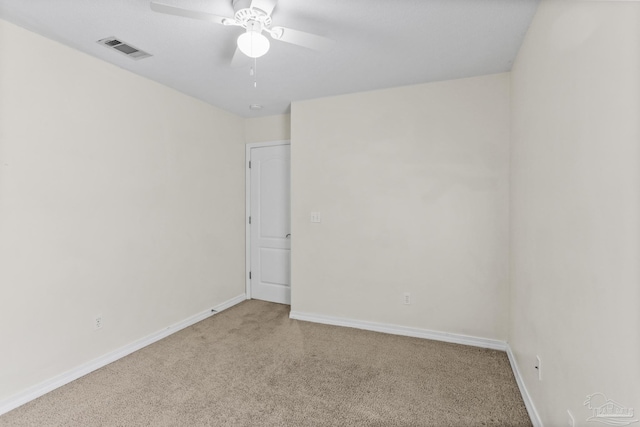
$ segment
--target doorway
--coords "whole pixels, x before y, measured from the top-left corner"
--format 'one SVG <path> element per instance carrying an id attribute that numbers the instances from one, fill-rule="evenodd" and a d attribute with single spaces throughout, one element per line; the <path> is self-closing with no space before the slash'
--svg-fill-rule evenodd
<path id="1" fill-rule="evenodd" d="M 246 287 L 247 297 L 289 305 L 291 301 L 290 264 L 291 252 L 290 203 L 290 141 L 278 141 L 278 142 L 247 144 L 247 168 L 246 172 L 247 192 L 247 249 L 246 253 L 247 261 Z"/>

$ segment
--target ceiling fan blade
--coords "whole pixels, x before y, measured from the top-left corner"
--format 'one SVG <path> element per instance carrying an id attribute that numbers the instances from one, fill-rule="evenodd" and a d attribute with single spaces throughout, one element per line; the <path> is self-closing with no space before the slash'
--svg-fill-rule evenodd
<path id="1" fill-rule="evenodd" d="M 251 61 L 249 57 L 242 53 L 239 48 L 236 47 L 233 57 L 232 57 L 230 66 L 233 68 L 238 68 L 249 65 Z"/>
<path id="2" fill-rule="evenodd" d="M 274 39 L 293 44 L 314 50 L 321 51 L 329 50 L 335 43 L 333 40 L 313 34 L 301 31 L 283 27 L 273 27 L 270 32 Z"/>
<path id="3" fill-rule="evenodd" d="M 151 9 L 156 12 L 167 14 L 208 21 L 224 25 L 234 25 L 236 21 L 232 18 L 228 18 L 204 12 L 185 9 L 154 2 L 150 2 Z"/>
<path id="4" fill-rule="evenodd" d="M 277 0 L 252 0 L 251 3 L 251 8 L 255 8 L 259 9 L 263 11 L 268 15 L 270 16 L 272 13 L 277 3 Z"/>

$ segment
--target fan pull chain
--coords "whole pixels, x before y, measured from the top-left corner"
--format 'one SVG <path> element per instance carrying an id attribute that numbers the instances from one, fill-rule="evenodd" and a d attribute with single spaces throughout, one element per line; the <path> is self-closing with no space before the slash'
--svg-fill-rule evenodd
<path id="1" fill-rule="evenodd" d="M 254 83 L 253 81 L 254 88 L 258 88 L 257 87 L 256 67 L 255 69 L 256 64 L 254 62 L 254 67 L 253 65 L 250 69 L 249 75 L 253 77 L 254 77 Z"/>
<path id="2" fill-rule="evenodd" d="M 253 74 L 254 78 L 254 88 L 257 88 L 257 58 L 254 58 Z"/>

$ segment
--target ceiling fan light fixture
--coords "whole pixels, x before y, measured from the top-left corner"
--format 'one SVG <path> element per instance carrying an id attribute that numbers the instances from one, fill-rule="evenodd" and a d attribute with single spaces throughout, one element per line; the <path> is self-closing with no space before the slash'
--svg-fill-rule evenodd
<path id="1" fill-rule="evenodd" d="M 253 28 L 249 27 L 246 32 L 239 36 L 237 40 L 237 46 L 241 52 L 251 58 L 257 58 L 262 56 L 268 52 L 270 45 L 268 38 L 259 31 L 254 30 Z"/>

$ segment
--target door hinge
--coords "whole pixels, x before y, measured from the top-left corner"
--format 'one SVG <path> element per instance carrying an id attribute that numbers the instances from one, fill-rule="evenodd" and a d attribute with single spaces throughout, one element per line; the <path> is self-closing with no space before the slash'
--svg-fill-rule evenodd
<path id="1" fill-rule="evenodd" d="M 251 161 L 249 161 L 249 168 L 251 168 Z"/>
<path id="2" fill-rule="evenodd" d="M 251 216 L 249 216 L 249 224 L 251 224 Z"/>
<path id="3" fill-rule="evenodd" d="M 249 272 L 249 277 L 250 281 L 252 277 L 252 273 L 250 272 Z"/>

